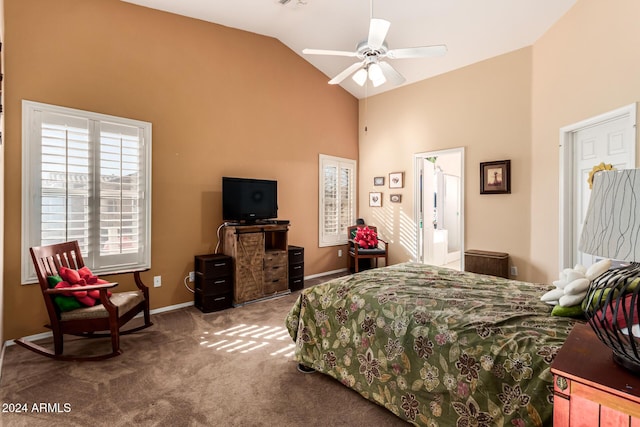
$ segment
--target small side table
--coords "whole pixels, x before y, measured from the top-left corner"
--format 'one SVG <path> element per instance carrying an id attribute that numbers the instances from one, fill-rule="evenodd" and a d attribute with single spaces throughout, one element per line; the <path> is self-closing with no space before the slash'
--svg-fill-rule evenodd
<path id="1" fill-rule="evenodd" d="M 218 254 L 208 254 L 194 256 L 195 283 L 194 294 L 194 306 L 205 313 L 221 310 L 232 307 L 233 293 L 233 259 L 229 256 Z"/>
<path id="2" fill-rule="evenodd" d="M 600 341 L 588 324 L 576 324 L 565 343 L 559 351 L 551 367 L 554 379 L 554 427 L 575 427 L 614 426 L 640 427 L 640 378 L 613 361 L 611 350 Z"/>

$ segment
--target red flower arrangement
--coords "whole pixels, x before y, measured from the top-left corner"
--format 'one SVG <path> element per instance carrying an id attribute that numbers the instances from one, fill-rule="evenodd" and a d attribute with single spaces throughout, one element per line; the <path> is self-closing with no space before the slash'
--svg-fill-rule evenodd
<path id="1" fill-rule="evenodd" d="M 358 227 L 354 240 L 360 246 L 358 247 L 366 249 L 369 248 L 375 248 L 378 246 L 378 242 L 377 233 L 372 229 L 368 227 Z"/>

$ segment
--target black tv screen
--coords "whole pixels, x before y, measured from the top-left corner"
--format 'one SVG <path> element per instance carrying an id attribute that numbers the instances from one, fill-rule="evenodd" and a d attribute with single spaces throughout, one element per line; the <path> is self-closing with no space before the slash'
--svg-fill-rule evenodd
<path id="1" fill-rule="evenodd" d="M 226 177 L 222 177 L 222 195 L 223 221 L 255 222 L 261 220 L 277 218 L 277 181 L 271 180 Z"/>

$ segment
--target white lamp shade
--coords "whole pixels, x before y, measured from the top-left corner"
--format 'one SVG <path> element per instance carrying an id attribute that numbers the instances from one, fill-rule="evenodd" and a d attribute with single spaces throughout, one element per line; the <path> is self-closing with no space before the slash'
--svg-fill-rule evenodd
<path id="1" fill-rule="evenodd" d="M 615 171 L 602 171 L 595 174 L 593 181 L 593 186 L 582 231 L 579 248 L 582 252 L 611 259 L 635 262 L 640 261 L 640 169 L 631 169 Z"/>
<path id="2" fill-rule="evenodd" d="M 368 68 L 369 78 L 372 82 L 375 88 L 386 82 L 386 79 L 380 66 L 376 63 L 371 63 Z"/>
<path id="3" fill-rule="evenodd" d="M 362 68 L 356 72 L 352 77 L 352 78 L 359 86 L 363 86 L 365 84 L 367 77 L 367 70 L 364 68 Z"/>

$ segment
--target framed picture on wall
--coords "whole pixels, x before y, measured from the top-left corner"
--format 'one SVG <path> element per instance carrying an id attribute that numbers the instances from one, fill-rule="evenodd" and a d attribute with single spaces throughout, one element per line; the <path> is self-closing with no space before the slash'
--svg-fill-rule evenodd
<path id="1" fill-rule="evenodd" d="M 382 193 L 378 192 L 370 192 L 369 195 L 369 206 L 374 207 L 381 207 L 382 205 Z"/>
<path id="2" fill-rule="evenodd" d="M 374 186 L 383 186 L 385 181 L 385 177 L 374 177 Z"/>
<path id="3" fill-rule="evenodd" d="M 390 197 L 390 202 L 395 203 L 401 203 L 402 197 L 402 195 L 400 194 L 391 194 Z"/>
<path id="4" fill-rule="evenodd" d="M 511 194 L 510 164 L 510 160 L 502 160 L 500 161 L 486 162 L 480 163 L 480 194 Z"/>
<path id="5" fill-rule="evenodd" d="M 403 177 L 404 173 L 402 172 L 395 172 L 389 174 L 389 188 L 403 188 Z"/>

